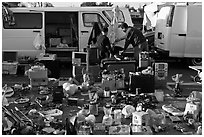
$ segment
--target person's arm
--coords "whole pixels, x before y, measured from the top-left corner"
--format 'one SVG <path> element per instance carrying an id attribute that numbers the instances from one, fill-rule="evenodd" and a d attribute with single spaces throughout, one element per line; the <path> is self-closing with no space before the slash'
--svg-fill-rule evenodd
<path id="1" fill-rule="evenodd" d="M 125 34 L 125 35 L 120 38 L 116 39 L 115 42 L 118 42 L 123 40 L 127 38 L 129 31 L 130 33 L 131 28 L 128 28 L 128 29 Z"/>

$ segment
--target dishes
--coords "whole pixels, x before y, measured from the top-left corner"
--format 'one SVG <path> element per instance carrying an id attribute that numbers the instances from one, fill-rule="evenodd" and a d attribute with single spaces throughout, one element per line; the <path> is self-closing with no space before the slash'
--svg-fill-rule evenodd
<path id="1" fill-rule="evenodd" d="M 14 95 L 14 90 L 12 88 L 8 87 L 5 89 L 3 89 L 3 94 L 5 94 L 5 98 L 6 97 L 10 97 Z M 5 92 L 6 92 L 7 93 L 5 93 Z"/>
<path id="2" fill-rule="evenodd" d="M 14 102 L 18 104 L 23 104 L 29 102 L 30 99 L 28 98 L 19 98 L 18 100 L 17 98 Z"/>
<path id="3" fill-rule="evenodd" d="M 50 93 L 48 90 L 42 90 L 38 93 L 41 95 L 46 95 Z"/>

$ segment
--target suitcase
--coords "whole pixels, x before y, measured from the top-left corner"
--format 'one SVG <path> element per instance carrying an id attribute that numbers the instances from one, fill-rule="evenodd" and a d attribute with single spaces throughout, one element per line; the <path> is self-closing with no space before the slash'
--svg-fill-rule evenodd
<path id="1" fill-rule="evenodd" d="M 55 60 L 40 60 L 40 63 L 44 64 L 45 66 L 48 70 L 49 71 L 51 72 L 49 73 L 48 74 L 49 79 L 50 78 L 54 78 L 58 79 L 60 76 L 60 66 L 58 65 L 60 65 L 59 61 Z"/>
<path id="2" fill-rule="evenodd" d="M 129 83 L 129 92 L 135 94 L 136 94 L 136 88 L 140 88 L 142 90 L 139 90 L 139 92 L 144 93 L 153 93 L 155 92 L 154 81 L 154 75 L 135 75 L 134 73 L 130 73 L 129 78 L 130 76 Z"/>
<path id="3" fill-rule="evenodd" d="M 86 65 L 76 66 L 73 65 L 72 72 L 73 77 L 78 81 L 81 82 L 83 82 L 83 78 L 82 71 L 84 69 L 86 69 Z M 101 82 L 100 72 L 101 70 L 99 66 L 100 65 L 91 65 L 93 66 L 89 66 L 89 70 L 93 76 L 95 82 Z"/>
<path id="4" fill-rule="evenodd" d="M 103 62 L 103 65 L 108 69 L 106 70 L 111 71 L 120 70 L 122 68 L 124 69 L 125 77 L 125 79 L 128 79 L 129 77 L 129 72 L 135 72 L 136 68 L 136 61 L 134 60 L 126 60 L 122 61 L 114 60 L 107 60 Z"/>

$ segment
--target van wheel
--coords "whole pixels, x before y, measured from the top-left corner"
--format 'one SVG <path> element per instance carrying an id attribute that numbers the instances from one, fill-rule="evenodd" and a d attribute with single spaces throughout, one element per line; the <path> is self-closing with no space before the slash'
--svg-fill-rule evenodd
<path id="1" fill-rule="evenodd" d="M 202 58 L 192 58 L 190 59 L 189 60 L 189 65 L 197 66 L 201 66 L 202 64 Z"/>

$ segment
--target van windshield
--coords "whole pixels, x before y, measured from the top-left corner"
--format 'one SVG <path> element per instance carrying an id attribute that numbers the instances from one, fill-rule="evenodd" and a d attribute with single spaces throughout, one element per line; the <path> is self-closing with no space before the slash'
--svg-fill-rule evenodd
<path id="1" fill-rule="evenodd" d="M 111 10 L 106 10 L 102 11 L 102 12 L 107 19 L 111 22 L 111 21 L 113 17 L 113 11 Z M 124 16 L 122 11 L 120 9 L 119 13 L 118 22 L 120 23 L 125 22 Z"/>

